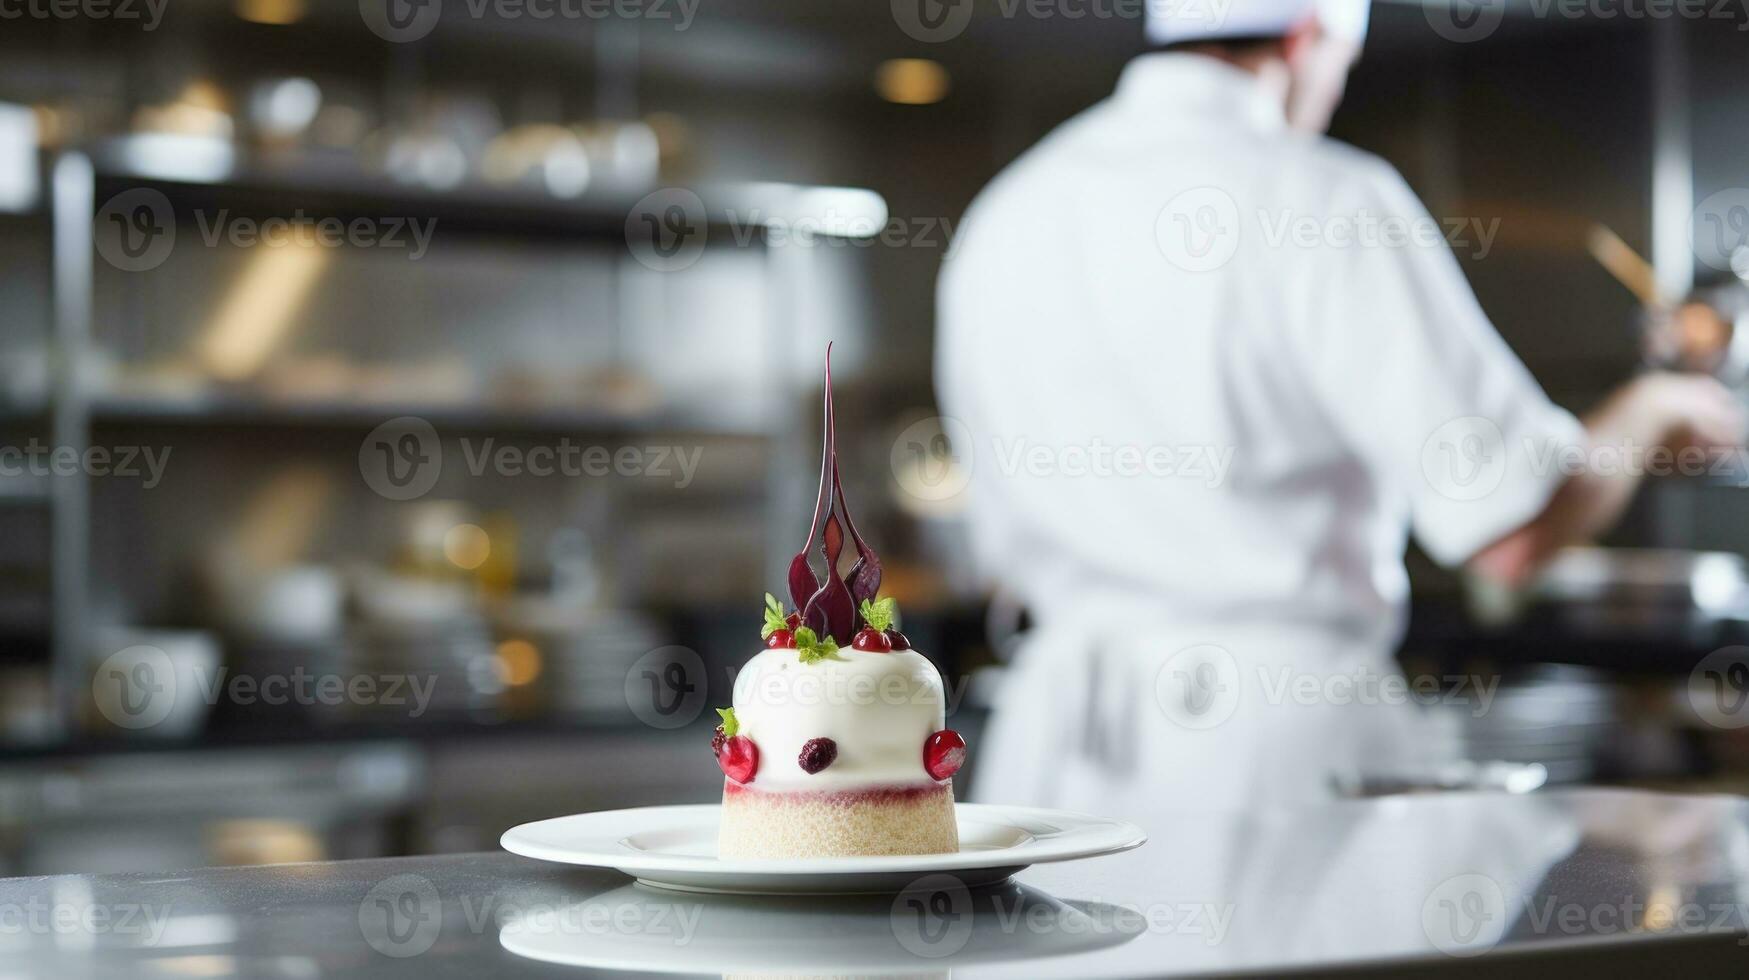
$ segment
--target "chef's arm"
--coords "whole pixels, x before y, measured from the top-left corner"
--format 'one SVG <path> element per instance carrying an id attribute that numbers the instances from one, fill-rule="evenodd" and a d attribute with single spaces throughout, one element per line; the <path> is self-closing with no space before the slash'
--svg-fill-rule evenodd
<path id="1" fill-rule="evenodd" d="M 1726 387 L 1707 375 L 1656 373 L 1642 376 L 1616 390 L 1605 402 L 1583 419 L 1590 445 L 1622 452 L 1663 447 L 1675 452 L 1694 446 L 1712 452 L 1741 447 L 1745 422 L 1741 406 Z M 1521 585 L 1560 548 L 1592 539 L 1610 528 L 1619 518 L 1641 482 L 1643 466 L 1588 466 L 1565 480 L 1538 516 L 1479 551 L 1468 563 L 1471 572 L 1508 585 Z"/>

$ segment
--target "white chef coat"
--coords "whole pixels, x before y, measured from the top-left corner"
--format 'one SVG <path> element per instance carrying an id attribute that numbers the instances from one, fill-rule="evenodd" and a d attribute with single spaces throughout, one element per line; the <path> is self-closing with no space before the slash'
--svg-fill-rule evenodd
<path id="1" fill-rule="evenodd" d="M 969 516 L 978 562 L 1029 605 L 1039 626 L 1022 647 L 978 757 L 974 795 L 995 802 L 1083 805 L 1096 798 L 1136 813 L 1152 805 L 1224 805 L 1326 794 L 1332 777 L 1416 764 L 1408 710 L 1362 710 L 1360 694 L 1284 695 L 1282 683 L 1387 672 L 1408 596 L 1403 556 L 1410 528 L 1433 558 L 1455 565 L 1538 513 L 1562 478 L 1559 452 L 1584 443 L 1577 420 L 1551 403 L 1486 320 L 1434 221 L 1388 163 L 1335 141 L 1289 130 L 1280 107 L 1250 74 L 1198 54 L 1148 54 L 1129 64 L 1114 95 L 1064 124 L 997 177 L 965 215 L 940 280 L 937 386 L 955 451 L 971 472 Z M 1193 710 L 1218 688 L 1220 723 L 1172 707 L 1181 694 Z"/>

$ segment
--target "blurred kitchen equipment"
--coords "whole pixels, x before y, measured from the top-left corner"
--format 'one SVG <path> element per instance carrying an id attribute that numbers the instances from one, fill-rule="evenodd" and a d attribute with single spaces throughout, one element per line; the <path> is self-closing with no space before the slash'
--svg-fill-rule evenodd
<path id="1" fill-rule="evenodd" d="M 1749 286 L 1735 280 L 1697 289 L 1672 309 L 1648 309 L 1644 316 L 1642 346 L 1646 362 L 1653 368 L 1711 374 L 1728 386 L 1741 387 L 1749 377 Z"/>
<path id="2" fill-rule="evenodd" d="M 575 197 L 583 193 L 590 184 L 592 169 L 588 153 L 582 140 L 566 128 L 551 124 L 531 124 L 512 128 L 498 135 L 487 147 L 481 164 L 482 176 L 493 184 L 522 185 L 563 198 Z"/>
<path id="3" fill-rule="evenodd" d="M 1591 255 L 1647 308 L 1661 308 L 1667 305 L 1661 294 L 1652 265 L 1635 251 L 1611 229 L 1600 223 L 1593 223 L 1586 233 L 1586 246 Z"/>
<path id="4" fill-rule="evenodd" d="M 646 122 L 603 120 L 574 127 L 587 152 L 592 172 L 598 181 L 617 190 L 626 191 L 654 186 L 660 176 L 661 144 L 655 129 Z"/>
<path id="5" fill-rule="evenodd" d="M 532 650 L 536 675 L 524 668 L 506 675 L 525 684 L 539 677 L 539 683 L 532 688 L 549 711 L 571 716 L 623 718 L 627 712 L 626 690 L 628 673 L 645 657 L 668 643 L 659 624 L 645 614 L 623 609 L 593 609 L 538 597 L 520 597 L 506 608 L 500 620 L 500 630 L 516 638 L 499 649 L 508 654 L 512 643 L 525 660 Z M 519 666 L 506 661 L 506 668 Z"/>
<path id="6" fill-rule="evenodd" d="M 1609 753 L 1623 730 L 1618 704 L 1619 691 L 1610 677 L 1599 670 L 1560 665 L 1543 665 L 1513 672 L 1499 681 L 1486 710 L 1461 710 L 1461 758 L 1543 766 L 1548 783 L 1577 783 L 1593 776 L 1601 758 Z"/>
<path id="7" fill-rule="evenodd" d="M 320 643 L 333 640 L 340 632 L 344 593 L 339 575 L 331 568 L 318 565 L 294 565 L 226 579 L 221 585 L 217 614 L 222 625 L 242 636 L 282 643 Z"/>
<path id="8" fill-rule="evenodd" d="M 448 715 L 498 712 L 507 685 L 497 659 L 487 623 L 478 616 L 465 614 L 427 621 L 365 621 L 354 625 L 348 634 L 347 659 L 340 673 L 348 679 L 369 678 L 366 696 L 345 698 L 346 714 L 384 722 L 411 723 Z"/>
<path id="9" fill-rule="evenodd" d="M 93 705 L 97 712 L 86 720 L 92 729 L 106 735 L 124 735 L 177 740 L 199 734 L 214 705 L 207 693 L 222 681 L 220 648 L 213 634 L 203 631 L 108 627 L 95 630 L 91 652 L 93 664 Z M 160 653 L 169 663 L 169 677 L 153 665 Z M 149 660 L 134 652 L 143 648 L 152 652 Z"/>
<path id="10" fill-rule="evenodd" d="M 1592 224 L 1587 233 L 1586 246 L 1591 255 L 1641 302 L 1642 309 L 1640 326 L 1642 353 L 1648 368 L 1711 374 L 1727 385 L 1737 387 L 1749 379 L 1749 287 L 1737 280 L 1696 289 L 1675 304 L 1659 288 L 1652 265 L 1603 224 Z"/>
<path id="11" fill-rule="evenodd" d="M 1552 610 L 1562 626 L 1584 634 L 1619 633 L 1670 635 L 1711 627 L 1723 619 L 1742 617 L 1749 594 L 1749 564 L 1738 554 L 1670 549 L 1586 547 L 1562 548 L 1531 586 L 1529 600 Z"/>
<path id="12" fill-rule="evenodd" d="M 30 744 L 48 741 L 57 735 L 50 674 L 44 666 L 8 666 L 0 669 L 0 737 L 13 744 Z"/>
<path id="13" fill-rule="evenodd" d="M 1529 793 L 1541 788 L 1548 780 L 1548 770 L 1541 763 L 1480 762 L 1460 760 L 1421 771 L 1399 771 L 1363 774 L 1353 780 L 1338 780 L 1335 787 L 1338 794 L 1350 798 L 1434 792 L 1499 792 L 1513 794 Z"/>
<path id="14" fill-rule="evenodd" d="M 35 206 L 38 194 L 38 139 L 37 114 L 26 106 L 0 103 L 0 212 L 24 212 Z"/>
<path id="15" fill-rule="evenodd" d="M 282 146 L 297 142 L 314 121 L 322 105 L 322 91 L 312 79 L 293 76 L 260 81 L 250 89 L 248 103 L 248 119 L 256 135 L 262 142 L 271 146 Z"/>
<path id="16" fill-rule="evenodd" d="M 369 698 L 359 704 L 349 699 L 348 710 L 383 720 L 416 720 L 429 712 L 448 714 L 498 710 L 506 685 L 495 654 L 492 632 L 480 606 L 477 586 L 469 578 L 358 567 L 349 576 L 357 619 L 347 630 L 344 676 L 367 675 L 383 683 L 399 677 L 409 698 L 398 704 Z M 423 506 L 411 523 L 408 547 L 434 567 L 442 550 L 441 534 L 463 510 L 441 504 Z M 419 705 L 410 700 L 422 690 L 429 691 L 429 701 Z"/>

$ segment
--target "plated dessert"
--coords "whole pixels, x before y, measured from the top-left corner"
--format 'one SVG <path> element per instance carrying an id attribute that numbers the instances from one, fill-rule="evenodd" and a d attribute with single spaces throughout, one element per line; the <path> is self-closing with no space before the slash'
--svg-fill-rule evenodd
<path id="1" fill-rule="evenodd" d="M 913 855 L 957 852 L 959 846 L 951 778 L 965 761 L 966 740 L 945 726 L 944 686 L 939 672 L 898 629 L 896 602 L 879 596 L 880 561 L 855 528 L 838 477 L 829 352 L 824 401 L 824 441 L 819 488 L 807 542 L 791 562 L 788 577 L 789 606 L 767 593 L 761 650 L 741 669 L 711 746 L 725 777 L 718 852 L 722 858 L 800 858 L 859 855 Z M 841 570 L 847 538 L 855 553 L 849 571 Z M 817 574 L 810 557 L 818 541 L 823 574 Z"/>

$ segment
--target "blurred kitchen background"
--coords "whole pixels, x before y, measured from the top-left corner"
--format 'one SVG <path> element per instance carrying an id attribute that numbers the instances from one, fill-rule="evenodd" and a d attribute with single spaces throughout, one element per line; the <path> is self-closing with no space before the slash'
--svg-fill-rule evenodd
<path id="1" fill-rule="evenodd" d="M 884 560 L 910 636 L 964 686 L 953 724 L 973 734 L 1021 612 L 979 586 L 962 553 L 953 459 L 932 424 L 933 282 L 954 224 L 981 183 L 1055 124 L 1107 94 L 1141 36 L 1132 16 L 1033 17 L 1025 7 L 978 0 L 963 31 L 936 42 L 888 3 L 650 0 L 629 15 L 534 18 L 523 5 L 428 4 L 372 19 L 369 3 L 257 0 L 135 0 L 134 16 L 22 16 L 0 22 L 0 447 L 110 454 L 61 476 L 13 462 L 0 479 L 0 875 L 121 870 L 491 848 L 510 824 L 582 809 L 714 799 L 720 780 L 706 744 L 733 667 L 756 649 L 760 598 L 802 542 L 817 475 L 821 352 L 832 339 L 849 502 Z M 1748 111 L 1744 18 L 1568 16 L 1511 0 L 1498 26 L 1465 43 L 1445 2 L 1374 4 L 1374 28 L 1334 132 L 1399 166 L 1434 214 L 1498 223 L 1491 245 L 1456 249 L 1487 311 L 1555 399 L 1578 410 L 1667 350 L 1656 340 L 1686 323 L 1700 369 L 1739 370 L 1732 249 L 1701 256 L 1690 233 L 1702 201 L 1727 246 L 1749 237 Z M 1447 706 L 1470 759 L 1518 763 L 1515 780 L 1749 787 L 1749 730 L 1695 709 L 1692 684 L 1749 670 L 1727 647 L 1749 642 L 1749 498 L 1741 472 L 1654 480 L 1609 548 L 1568 555 L 1530 599 L 1482 595 L 1421 559 L 1405 663 L 1415 672 L 1503 677 L 1490 712 Z M 379 680 L 375 694 L 272 702 L 248 684 L 297 676 Z M 528 462 L 570 446 L 632 463 L 544 477 L 477 460 L 506 448 Z M 277 218 L 283 231 L 335 218 L 380 240 L 266 246 L 238 233 Z M 167 664 L 180 695 L 140 713 L 113 671 L 151 680 Z"/>

